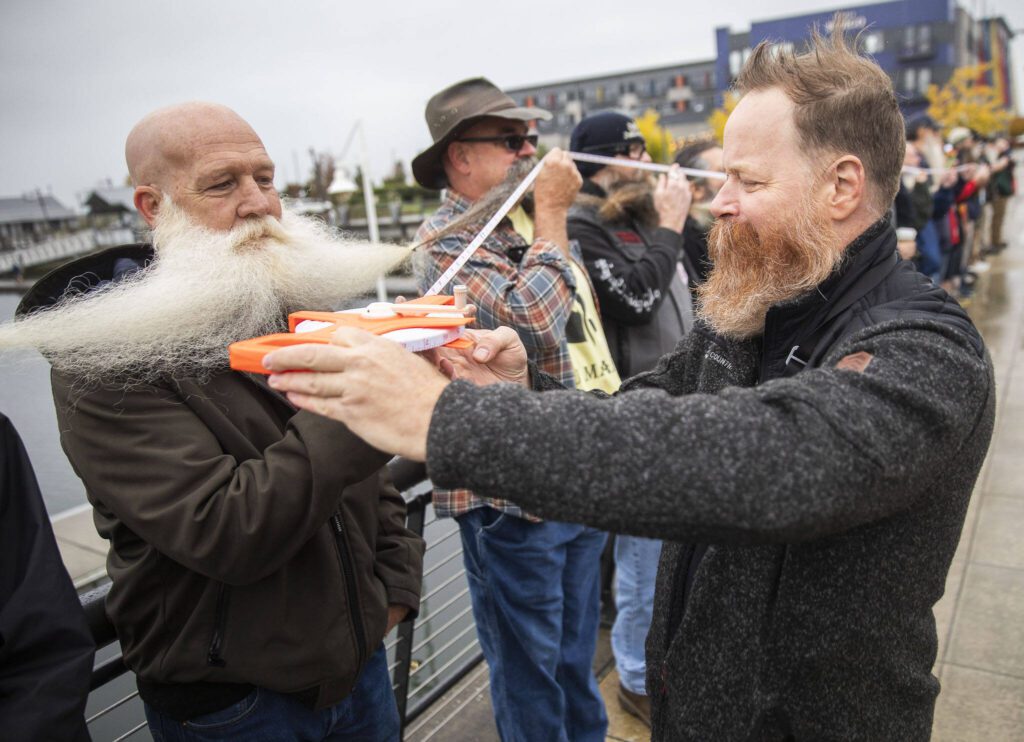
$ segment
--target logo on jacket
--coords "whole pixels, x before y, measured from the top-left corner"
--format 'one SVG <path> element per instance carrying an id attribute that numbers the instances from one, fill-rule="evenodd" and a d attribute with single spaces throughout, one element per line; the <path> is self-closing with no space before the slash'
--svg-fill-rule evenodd
<path id="1" fill-rule="evenodd" d="M 724 367 L 730 371 L 734 371 L 734 366 L 727 358 L 712 350 L 708 350 L 705 357 L 706 358 Z"/>

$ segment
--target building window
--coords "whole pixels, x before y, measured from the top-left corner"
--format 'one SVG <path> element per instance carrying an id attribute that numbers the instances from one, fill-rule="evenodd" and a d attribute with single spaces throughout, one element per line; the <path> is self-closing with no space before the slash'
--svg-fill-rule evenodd
<path id="1" fill-rule="evenodd" d="M 931 69 L 926 67 L 918 69 L 917 89 L 921 96 L 925 96 L 931 83 Z"/>
<path id="2" fill-rule="evenodd" d="M 916 69 L 912 68 L 906 68 L 903 72 L 903 82 L 902 89 L 905 93 L 912 94 L 916 93 Z"/>
<path id="3" fill-rule="evenodd" d="M 904 28 L 904 41 L 903 45 L 905 54 L 909 54 L 914 52 L 916 44 L 916 26 L 910 25 Z"/>
<path id="4" fill-rule="evenodd" d="M 734 50 L 730 52 L 729 59 L 729 70 L 732 77 L 738 76 L 742 66 L 743 60 L 741 50 Z"/>
<path id="5" fill-rule="evenodd" d="M 863 34 L 863 46 L 865 53 L 873 55 L 884 51 L 884 37 L 883 33 L 879 31 Z"/>
<path id="6" fill-rule="evenodd" d="M 926 54 L 932 52 L 931 39 L 931 27 L 928 25 L 921 25 L 918 27 L 917 42 L 917 51 L 922 54 Z"/>
<path id="7" fill-rule="evenodd" d="M 595 101 L 598 103 L 603 103 L 605 99 L 605 91 L 604 86 L 598 85 L 595 89 Z"/>

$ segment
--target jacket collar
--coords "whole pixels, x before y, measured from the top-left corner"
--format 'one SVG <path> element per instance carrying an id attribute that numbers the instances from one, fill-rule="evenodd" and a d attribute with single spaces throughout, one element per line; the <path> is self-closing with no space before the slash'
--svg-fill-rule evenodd
<path id="1" fill-rule="evenodd" d="M 852 290 L 862 291 L 872 287 L 858 286 L 867 273 L 891 257 L 896 248 L 895 232 L 888 218 L 883 217 L 859 236 L 846 248 L 838 269 L 810 293 L 792 302 L 771 307 L 767 312 L 762 340 L 762 372 L 779 360 L 776 356 L 796 349 L 829 315 L 834 308 L 846 299 L 846 295 Z"/>
<path id="2" fill-rule="evenodd" d="M 127 261 L 143 266 L 147 264 L 153 259 L 154 253 L 151 245 L 144 242 L 111 247 L 62 264 L 39 279 L 25 295 L 19 304 L 15 314 L 21 315 L 38 308 L 47 307 L 59 300 L 70 287 L 77 292 L 84 293 L 117 278 L 120 265 Z"/>

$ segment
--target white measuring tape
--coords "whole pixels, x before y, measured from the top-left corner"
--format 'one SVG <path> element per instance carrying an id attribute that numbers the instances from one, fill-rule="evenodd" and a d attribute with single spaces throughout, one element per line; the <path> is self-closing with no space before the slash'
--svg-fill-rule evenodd
<path id="1" fill-rule="evenodd" d="M 969 168 L 969 165 L 960 165 L 948 168 L 924 168 L 916 166 L 903 166 L 902 170 L 909 173 L 918 174 L 922 173 L 929 174 L 942 175 L 949 172 L 957 172 L 965 170 Z"/>
<path id="2" fill-rule="evenodd" d="M 454 278 L 458 272 L 514 206 L 533 183 L 544 165 L 543 158 L 534 167 L 462 252 L 427 291 L 424 295 L 429 296 L 440 293 Z M 720 172 L 694 169 L 584 153 L 566 152 L 573 160 L 666 173 L 676 172 L 695 177 L 725 180 L 727 176 Z"/>
<path id="3" fill-rule="evenodd" d="M 429 296 L 440 293 L 454 278 L 458 272 L 522 197 L 525 192 L 533 183 L 544 165 L 543 158 L 534 167 L 462 252 L 427 291 L 424 295 Z M 664 173 L 679 173 L 697 178 L 726 180 L 728 176 L 724 172 L 686 168 L 675 165 L 667 165 L 630 159 L 618 158 L 586 153 L 565 152 L 572 160 Z M 948 169 L 932 169 L 904 166 L 903 171 L 918 173 L 940 174 L 953 170 L 961 170 L 967 167 L 962 165 Z"/>

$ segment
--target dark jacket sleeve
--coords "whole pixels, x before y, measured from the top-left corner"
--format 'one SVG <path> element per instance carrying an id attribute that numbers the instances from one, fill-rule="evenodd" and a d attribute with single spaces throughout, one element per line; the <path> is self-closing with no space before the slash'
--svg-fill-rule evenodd
<path id="1" fill-rule="evenodd" d="M 933 210 L 932 219 L 938 219 L 944 218 L 955 202 L 955 192 L 953 188 L 948 188 L 942 187 L 937 190 L 933 197 Z"/>
<path id="2" fill-rule="evenodd" d="M 918 231 L 922 230 L 931 218 L 933 198 L 927 183 L 915 183 L 911 196 L 912 198 L 914 217 L 911 225 Z"/>
<path id="3" fill-rule="evenodd" d="M 424 541 L 405 526 L 406 509 L 404 500 L 392 483 L 390 475 L 386 467 L 381 470 L 378 512 L 379 516 L 374 571 L 386 588 L 389 605 L 401 605 L 409 608 L 414 613 L 418 612 L 422 581 L 422 566 L 424 550 Z"/>
<path id="4" fill-rule="evenodd" d="M 139 537 L 170 558 L 193 571 L 227 584 L 249 584 L 277 571 L 292 558 L 337 509 L 344 488 L 373 476 L 390 458 L 363 442 L 343 425 L 302 410 L 291 417 L 281 438 L 244 461 L 225 453 L 212 432 L 181 398 L 163 387 L 148 386 L 128 391 L 118 388 L 77 391 L 61 374 L 52 374 L 62 445 L 77 474 L 82 478 L 98 511 L 109 510 Z"/>
<path id="5" fill-rule="evenodd" d="M 3 737 L 13 740 L 89 740 L 84 715 L 94 654 L 94 644 L 73 585 L 65 570 L 32 468 L 17 433 L 7 419 L 0 414 L 0 582 L 0 717 L 3 721 Z"/>
<path id="6" fill-rule="evenodd" d="M 661 390 L 636 389 L 606 400 L 571 391 L 537 394 L 509 385 L 478 388 L 456 381 L 441 395 L 428 435 L 428 471 L 438 487 L 467 487 L 487 497 L 515 497 L 519 504 L 544 518 L 583 523 L 611 531 L 680 541 L 720 543 L 792 542 L 842 531 L 904 509 L 936 483 L 929 478 L 956 476 L 962 446 L 991 432 L 992 368 L 959 333 L 922 320 L 894 330 L 891 323 L 863 331 L 833 351 L 825 367 L 751 388 L 729 387 L 718 393 L 674 397 Z M 841 356 L 862 350 L 874 356 L 863 374 L 831 367 Z"/>
<path id="7" fill-rule="evenodd" d="M 616 247 L 610 235 L 599 225 L 588 220 L 570 218 L 567 223 L 569 238 L 578 241 L 585 264 L 595 289 L 602 315 L 625 325 L 645 324 L 650 321 L 667 294 L 668 288 L 674 276 L 682 248 L 682 235 L 664 228 L 654 230 L 651 244 L 647 246 L 639 260 L 633 261 L 627 260 Z"/>

